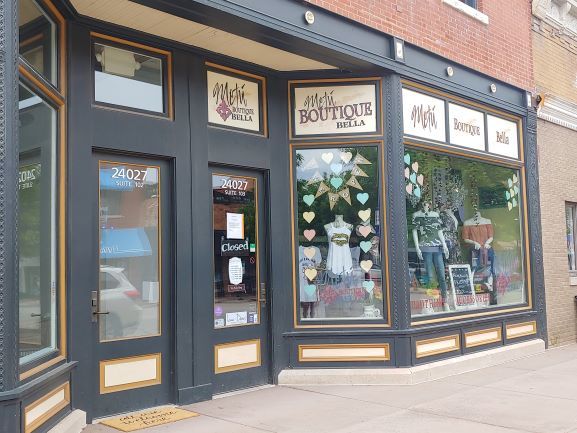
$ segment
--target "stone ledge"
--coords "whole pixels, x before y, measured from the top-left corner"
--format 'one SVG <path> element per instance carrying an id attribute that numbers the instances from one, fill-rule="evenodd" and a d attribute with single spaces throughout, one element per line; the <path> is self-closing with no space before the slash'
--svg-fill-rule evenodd
<path id="1" fill-rule="evenodd" d="M 86 426 L 86 414 L 84 411 L 76 409 L 68 415 L 55 426 L 51 429 L 50 429 L 48 433 L 80 433 Z"/>
<path id="2" fill-rule="evenodd" d="M 411 385 L 439 379 L 500 364 L 517 359 L 537 354 L 545 351 L 545 341 L 538 339 L 492 349 L 412 367 L 402 368 L 364 368 L 352 369 L 348 368 L 340 369 L 297 369 L 283 370 L 278 377 L 278 385 Z"/>

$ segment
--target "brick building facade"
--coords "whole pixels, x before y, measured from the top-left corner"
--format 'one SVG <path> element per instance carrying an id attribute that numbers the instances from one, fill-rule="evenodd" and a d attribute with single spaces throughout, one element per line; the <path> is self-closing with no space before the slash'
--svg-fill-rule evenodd
<path id="1" fill-rule="evenodd" d="M 548 335 L 550 345 L 559 345 L 575 342 L 577 337 L 577 312 L 575 300 L 577 293 L 577 281 L 568 259 L 568 250 L 575 249 L 571 231 L 574 221 L 570 214 L 566 214 L 566 207 L 577 203 L 577 193 L 575 189 L 573 173 L 577 170 L 577 88 L 575 78 L 577 74 L 577 16 L 573 6 L 568 2 L 534 1 L 532 29 L 535 83 L 539 101 L 538 116 L 538 145 L 539 153 L 544 265 L 547 305 Z"/>

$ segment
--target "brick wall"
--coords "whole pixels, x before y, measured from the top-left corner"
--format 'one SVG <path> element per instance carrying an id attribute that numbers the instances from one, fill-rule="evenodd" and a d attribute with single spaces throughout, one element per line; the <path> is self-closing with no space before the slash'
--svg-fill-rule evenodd
<path id="1" fill-rule="evenodd" d="M 314 4 L 383 32 L 394 35 L 421 47 L 496 78 L 528 90 L 533 88 L 531 53 L 531 2 L 527 0 L 478 0 L 478 9 L 489 17 L 489 24 L 486 25 L 445 4 L 440 0 L 309 0 L 309 3 Z"/>
<path id="2" fill-rule="evenodd" d="M 566 243 L 565 220 L 565 201 L 577 203 L 577 190 L 573 173 L 577 173 L 577 156 L 569 157 L 577 154 L 577 132 L 543 120 L 539 120 L 537 137 L 539 152 L 540 174 L 540 192 L 542 220 L 542 236 L 544 256 L 544 263 L 549 341 L 551 345 L 558 345 L 577 341 L 577 309 L 573 299 L 577 292 L 577 286 L 570 286 Z"/>

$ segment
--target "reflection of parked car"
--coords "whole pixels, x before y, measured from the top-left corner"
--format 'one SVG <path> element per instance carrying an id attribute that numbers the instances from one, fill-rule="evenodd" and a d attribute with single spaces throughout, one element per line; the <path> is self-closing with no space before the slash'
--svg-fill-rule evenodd
<path id="1" fill-rule="evenodd" d="M 140 298 L 140 294 L 124 274 L 124 268 L 106 266 L 100 266 L 100 309 L 109 313 L 100 317 L 101 323 L 101 338 L 106 339 L 120 338 L 124 336 L 126 329 L 137 325 L 140 321 L 142 309 L 137 303 L 137 299 Z"/>

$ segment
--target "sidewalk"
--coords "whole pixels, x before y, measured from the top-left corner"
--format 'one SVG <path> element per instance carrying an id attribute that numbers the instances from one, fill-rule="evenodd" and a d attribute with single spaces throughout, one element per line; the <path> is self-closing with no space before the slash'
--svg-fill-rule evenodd
<path id="1" fill-rule="evenodd" d="M 251 433 L 273 432 L 300 433 L 437 433 L 489 433 L 548 432 L 577 433 L 577 345 L 570 345 L 504 364 L 427 383 L 409 386 L 333 386 L 273 387 L 190 405 L 184 408 L 200 413 L 199 417 L 140 431 L 144 433 Z M 118 431 L 101 425 L 90 425 L 82 433 L 118 433 Z"/>

